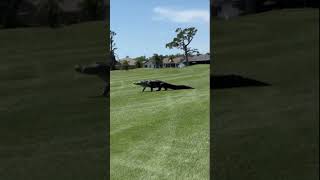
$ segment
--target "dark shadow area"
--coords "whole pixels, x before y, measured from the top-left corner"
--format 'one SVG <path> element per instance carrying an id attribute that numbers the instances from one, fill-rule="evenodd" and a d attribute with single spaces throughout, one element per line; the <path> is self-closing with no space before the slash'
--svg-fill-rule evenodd
<path id="1" fill-rule="evenodd" d="M 95 99 L 100 98 L 98 99 L 102 98 L 100 99 L 106 98 L 108 97 L 103 95 L 99 95 L 97 96 L 88 96 L 88 98 Z"/>
<path id="2" fill-rule="evenodd" d="M 233 88 L 242 87 L 261 86 L 270 86 L 270 84 L 252 79 L 241 77 L 243 76 L 236 75 L 230 74 L 232 75 L 217 75 L 211 76 L 210 87 L 210 89 L 218 89 Z"/>

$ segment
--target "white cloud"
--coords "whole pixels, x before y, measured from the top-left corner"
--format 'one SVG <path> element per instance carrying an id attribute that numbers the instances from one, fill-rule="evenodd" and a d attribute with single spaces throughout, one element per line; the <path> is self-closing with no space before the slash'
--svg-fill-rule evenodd
<path id="1" fill-rule="evenodd" d="M 157 7 L 153 9 L 153 12 L 157 15 L 153 17 L 153 20 L 167 20 L 178 23 L 182 23 L 199 22 L 204 22 L 208 23 L 210 18 L 209 19 L 210 15 L 208 10 L 198 10 L 194 9 L 186 10 L 180 10 L 169 8 L 159 7 Z"/>

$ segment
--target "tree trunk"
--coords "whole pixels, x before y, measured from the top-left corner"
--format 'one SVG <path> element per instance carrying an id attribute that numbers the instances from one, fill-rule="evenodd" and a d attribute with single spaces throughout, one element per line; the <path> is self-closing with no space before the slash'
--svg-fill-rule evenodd
<path id="1" fill-rule="evenodd" d="M 186 66 L 189 66 L 188 53 L 186 46 L 184 49 L 185 53 Z"/>

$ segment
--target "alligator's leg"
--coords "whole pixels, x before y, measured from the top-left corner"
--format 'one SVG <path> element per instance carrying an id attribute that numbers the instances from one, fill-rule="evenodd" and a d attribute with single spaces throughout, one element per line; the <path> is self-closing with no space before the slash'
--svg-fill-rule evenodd
<path id="1" fill-rule="evenodd" d="M 153 87 L 149 87 L 151 88 L 151 93 L 153 91 Z"/>
<path id="2" fill-rule="evenodd" d="M 146 87 L 144 87 L 142 91 L 143 93 L 145 91 Z"/>
<path id="3" fill-rule="evenodd" d="M 166 85 L 163 85 L 163 87 L 165 90 L 166 92 L 167 90 L 168 89 Z"/>
<path id="4" fill-rule="evenodd" d="M 160 85 L 157 91 L 160 91 L 162 87 Z"/>

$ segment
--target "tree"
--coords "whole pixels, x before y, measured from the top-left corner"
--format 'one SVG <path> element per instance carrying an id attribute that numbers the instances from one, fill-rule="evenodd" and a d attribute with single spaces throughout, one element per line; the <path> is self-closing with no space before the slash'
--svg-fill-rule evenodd
<path id="1" fill-rule="evenodd" d="M 171 61 L 176 57 L 174 55 L 169 55 L 168 57 Z"/>
<path id="2" fill-rule="evenodd" d="M 127 70 L 129 69 L 129 62 L 126 60 L 124 60 L 122 64 L 122 69 Z"/>
<path id="3" fill-rule="evenodd" d="M 161 64 L 162 62 L 162 60 L 167 57 L 165 55 L 161 55 L 160 53 L 159 57 L 161 60 Z"/>
<path id="4" fill-rule="evenodd" d="M 180 49 L 184 51 L 185 58 L 186 60 L 186 64 L 189 65 L 189 63 L 188 59 L 189 55 L 199 51 L 197 49 L 193 49 L 189 47 L 190 44 L 197 32 L 197 29 L 194 27 L 189 27 L 191 28 L 180 29 L 182 28 L 177 28 L 175 32 L 177 33 L 177 35 L 173 40 L 173 41 L 167 44 L 166 43 L 166 48 L 173 49 L 171 48 L 176 48 Z"/>
<path id="5" fill-rule="evenodd" d="M 110 65 L 112 70 L 115 69 L 116 61 L 115 50 L 117 50 L 116 45 L 114 39 L 114 38 L 117 34 L 114 31 L 110 30 L 110 49 L 111 61 Z"/>
<path id="6" fill-rule="evenodd" d="M 82 0 L 79 4 L 84 14 L 83 15 L 89 19 L 87 20 L 102 20 L 104 17 L 105 12 L 106 14 L 106 8 L 104 4 L 104 1 L 98 0 Z"/>
<path id="7" fill-rule="evenodd" d="M 135 59 L 136 63 L 136 67 L 139 68 L 143 67 L 143 62 L 147 60 L 145 56 L 141 56 L 136 58 Z"/>
<path id="8" fill-rule="evenodd" d="M 1 14 L 3 15 L 2 20 L 1 20 L 4 27 L 5 28 L 13 28 L 18 26 L 17 14 L 19 10 L 20 4 L 24 1 L 20 0 L 6 0 L 1 2 L 1 8 L 0 10 L 2 11 Z"/>
<path id="9" fill-rule="evenodd" d="M 60 18 L 62 11 L 63 11 L 60 5 L 63 1 L 64 0 L 45 0 L 47 1 L 42 1 L 40 7 L 40 11 L 45 14 L 46 18 L 46 25 L 47 23 L 50 27 L 54 28 L 59 26 L 60 22 L 59 18 Z"/>
<path id="10" fill-rule="evenodd" d="M 160 56 L 158 54 L 154 54 L 152 57 L 152 61 L 156 66 L 157 68 L 160 67 L 161 63 L 162 65 L 162 60 Z"/>

